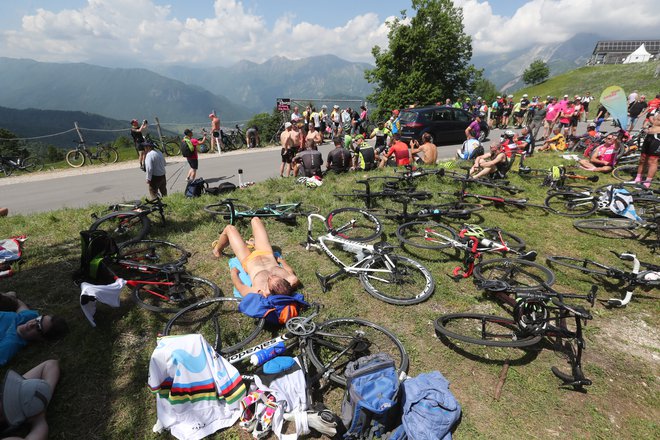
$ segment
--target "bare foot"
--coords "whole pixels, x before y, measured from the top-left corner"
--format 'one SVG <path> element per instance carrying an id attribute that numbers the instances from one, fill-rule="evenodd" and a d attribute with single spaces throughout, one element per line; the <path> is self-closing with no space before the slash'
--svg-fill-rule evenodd
<path id="1" fill-rule="evenodd" d="M 214 257 L 219 258 L 222 256 L 222 252 L 220 248 L 220 245 L 219 240 L 215 240 L 212 244 L 212 252 Z"/>

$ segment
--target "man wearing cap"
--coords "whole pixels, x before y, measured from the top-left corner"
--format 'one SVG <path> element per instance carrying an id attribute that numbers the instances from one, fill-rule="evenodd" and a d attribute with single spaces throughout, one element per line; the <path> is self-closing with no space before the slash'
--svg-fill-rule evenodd
<path id="1" fill-rule="evenodd" d="M 3 438 L 20 438 L 11 436 L 15 431 L 25 424 L 30 425 L 30 430 L 24 438 L 32 440 L 46 440 L 48 436 L 48 426 L 46 418 L 46 409 L 51 399 L 60 375 L 59 361 L 51 359 L 43 362 L 22 375 L 12 370 L 8 370 L 0 389 L 0 434 Z"/>
<path id="2" fill-rule="evenodd" d="M 220 120 L 218 116 L 214 112 L 208 115 L 211 120 L 211 131 L 212 135 L 211 140 L 211 145 L 210 147 L 212 152 L 214 145 L 217 147 L 218 154 L 221 154 L 221 147 L 220 124 Z"/>
<path id="3" fill-rule="evenodd" d="M 391 124 L 388 128 L 392 134 L 396 134 L 399 133 L 400 129 L 400 120 L 399 111 L 398 109 L 394 109 L 393 111 L 392 109 L 392 115 L 390 120 Z"/>
<path id="4" fill-rule="evenodd" d="M 184 137 L 182 141 L 182 148 L 187 148 L 190 150 L 190 154 L 186 158 L 190 167 L 187 176 L 187 181 L 192 181 L 196 179 L 197 172 L 198 168 L 198 145 L 202 143 L 206 140 L 206 133 L 204 130 L 204 135 L 202 139 L 198 139 L 193 137 L 193 131 L 190 129 L 184 129 Z"/>

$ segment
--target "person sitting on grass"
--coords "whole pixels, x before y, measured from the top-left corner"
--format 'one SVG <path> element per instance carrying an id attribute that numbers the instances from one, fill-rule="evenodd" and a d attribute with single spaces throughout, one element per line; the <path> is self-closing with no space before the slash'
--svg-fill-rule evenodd
<path id="1" fill-rule="evenodd" d="M 616 160 L 616 155 L 618 146 L 615 134 L 610 134 L 606 136 L 603 144 L 595 148 L 589 159 L 581 159 L 579 162 L 579 167 L 584 170 L 598 172 L 610 172 L 615 164 Z"/>
<path id="2" fill-rule="evenodd" d="M 538 148 L 538 151 L 544 151 L 548 150 L 555 151 L 564 151 L 566 148 L 566 143 L 564 135 L 559 131 L 561 131 L 560 127 L 554 127 L 552 131 L 553 135 L 544 141 L 542 146 Z"/>
<path id="3" fill-rule="evenodd" d="M 508 169 L 507 157 L 502 146 L 499 144 L 491 144 L 489 152 L 477 157 L 473 165 L 470 169 L 470 175 L 474 178 L 480 178 L 486 176 L 490 176 L 494 178 L 504 178 Z"/>
<path id="4" fill-rule="evenodd" d="M 17 298 L 15 292 L 0 293 L 0 366 L 4 365 L 22 348 L 30 342 L 59 339 L 69 330 L 66 321 L 61 317 L 49 315 L 41 315 L 36 311 L 30 310 L 24 302 Z"/>
<path id="5" fill-rule="evenodd" d="M 299 280 L 293 270 L 282 257 L 275 257 L 264 225 L 261 219 L 254 216 L 251 221 L 254 251 L 249 249 L 250 242 L 246 243 L 235 226 L 227 225 L 213 245 L 213 253 L 216 257 L 220 257 L 227 246 L 231 248 L 252 281 L 251 287 L 244 284 L 240 279 L 239 271 L 236 267 L 231 269 L 231 279 L 235 287 L 243 297 L 251 293 L 256 293 L 266 296 L 273 294 L 280 295 L 291 295 L 299 284 Z"/>
<path id="6" fill-rule="evenodd" d="M 48 436 L 48 426 L 46 418 L 46 410 L 60 376 L 59 361 L 52 359 L 43 362 L 22 375 L 12 370 L 8 370 L 0 390 L 2 397 L 0 401 L 0 435 L 5 439 L 47 440 Z M 16 436 L 18 430 L 23 429 L 24 425 L 29 425 L 29 430 L 24 438 Z"/>

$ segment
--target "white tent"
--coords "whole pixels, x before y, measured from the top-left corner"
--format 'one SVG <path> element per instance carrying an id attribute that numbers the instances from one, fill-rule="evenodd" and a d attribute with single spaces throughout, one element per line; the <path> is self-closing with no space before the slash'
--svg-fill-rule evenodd
<path id="1" fill-rule="evenodd" d="M 650 60 L 652 56 L 645 48 L 645 44 L 643 44 L 623 60 L 623 64 L 634 63 L 646 62 Z"/>

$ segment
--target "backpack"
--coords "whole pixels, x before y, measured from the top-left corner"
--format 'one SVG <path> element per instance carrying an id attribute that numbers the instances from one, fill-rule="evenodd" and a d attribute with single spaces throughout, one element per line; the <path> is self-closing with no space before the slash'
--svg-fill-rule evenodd
<path id="1" fill-rule="evenodd" d="M 260 294 L 254 293 L 244 296 L 239 305 L 239 310 L 246 315 L 255 318 L 265 318 L 266 322 L 273 325 L 284 324 L 290 319 L 299 315 L 300 309 L 309 305 L 304 300 L 304 296 L 300 293 L 295 293 L 291 295 L 269 295 L 267 298 Z"/>
<path id="2" fill-rule="evenodd" d="M 22 244 L 28 238 L 24 235 L 5 239 L 0 239 L 0 278 L 12 276 L 14 272 L 12 267 L 14 264 L 21 263 L 22 255 Z"/>
<path id="3" fill-rule="evenodd" d="M 198 178 L 194 180 L 187 183 L 184 194 L 185 194 L 185 197 L 191 198 L 196 197 L 200 197 L 204 190 L 205 186 L 205 182 L 203 178 Z"/>
<path id="4" fill-rule="evenodd" d="M 413 378 L 409 378 L 402 383 L 401 390 L 402 424 L 398 427 L 388 436 L 388 440 L 430 440 L 451 439 L 451 428 L 461 416 L 461 407 L 449 389 L 449 383 L 439 371 L 433 371 Z"/>
<path id="5" fill-rule="evenodd" d="M 184 139 L 181 142 L 180 150 L 183 157 L 188 157 L 192 156 L 194 150 L 190 148 L 193 145 Z"/>
<path id="6" fill-rule="evenodd" d="M 214 195 L 218 195 L 224 193 L 230 192 L 236 189 L 237 187 L 236 185 L 230 182 L 222 182 L 216 187 L 209 187 L 207 183 L 203 191 L 209 194 Z"/>
<path id="7" fill-rule="evenodd" d="M 113 281 L 114 276 L 103 262 L 104 258 L 111 256 L 118 252 L 118 248 L 113 238 L 109 236 L 107 231 L 101 230 L 80 231 L 81 241 L 81 252 L 80 267 L 73 277 L 76 281 L 99 282 L 104 285 Z"/>
<path id="8" fill-rule="evenodd" d="M 356 360 L 347 364 L 344 373 L 347 383 L 343 401 L 341 407 L 341 418 L 347 430 L 343 438 L 348 439 L 370 439 L 380 437 L 398 424 L 399 406 L 397 402 L 397 397 L 399 389 L 399 380 L 394 361 L 387 353 L 376 353 Z"/>

